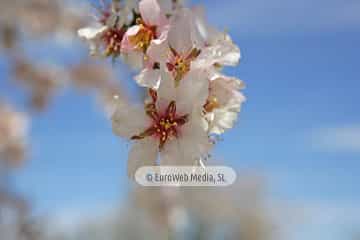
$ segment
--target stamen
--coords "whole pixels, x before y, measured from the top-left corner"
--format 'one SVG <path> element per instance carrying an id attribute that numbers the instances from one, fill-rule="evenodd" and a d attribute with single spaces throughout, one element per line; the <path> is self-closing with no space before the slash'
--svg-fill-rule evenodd
<path id="1" fill-rule="evenodd" d="M 129 37 L 130 42 L 134 47 L 135 49 L 143 51 L 145 53 L 147 49 L 150 45 L 151 41 L 156 37 L 156 27 L 148 26 L 144 24 L 141 18 L 139 18 L 136 20 L 137 26 L 138 24 L 140 28 L 137 34 L 133 36 Z"/>
<path id="2" fill-rule="evenodd" d="M 199 56 L 201 52 L 201 50 L 195 48 L 191 50 L 189 54 L 184 57 L 184 56 L 179 55 L 175 49 L 170 46 L 170 50 L 173 56 L 173 60 L 172 61 L 167 63 L 167 67 L 170 72 L 173 72 L 173 74 L 175 81 L 175 85 L 178 86 L 180 82 L 183 78 L 190 70 L 191 62 Z"/>
<path id="3" fill-rule="evenodd" d="M 105 44 L 106 48 L 104 52 L 104 55 L 107 57 L 113 55 L 111 56 L 116 56 L 120 55 L 121 48 L 121 44 L 125 31 L 124 29 L 110 28 L 112 29 L 109 29 L 104 33 L 102 37 L 103 41 Z"/>
<path id="4" fill-rule="evenodd" d="M 161 114 L 157 111 L 156 106 L 157 95 L 156 91 L 150 89 L 149 94 L 154 102 L 146 105 L 145 108 L 146 114 L 153 120 L 153 124 L 147 129 L 139 135 L 136 135 L 131 138 L 133 140 L 139 140 L 149 136 L 155 137 L 159 139 L 159 150 L 161 151 L 167 141 L 173 138 L 178 138 L 179 128 L 180 127 L 188 122 L 188 114 L 181 116 L 177 116 L 176 111 L 176 101 L 171 101 L 163 114 Z"/>

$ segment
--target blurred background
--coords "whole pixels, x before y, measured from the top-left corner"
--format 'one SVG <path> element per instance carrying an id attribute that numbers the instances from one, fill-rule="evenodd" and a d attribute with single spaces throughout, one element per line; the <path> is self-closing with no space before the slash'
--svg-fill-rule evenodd
<path id="1" fill-rule="evenodd" d="M 76 35 L 77 29 L 88 25 L 91 20 L 92 4 L 97 4 L 97 0 L 22 0 L 0 0 L 0 179 L 0 240 L 35 239 L 77 240 L 108 239 L 240 239 L 244 240 L 273 239 L 300 240 L 325 239 L 329 240 L 360 239 L 360 115 L 357 111 L 360 98 L 360 68 L 358 63 L 360 35 L 360 2 L 356 0 L 305 0 L 301 1 L 269 0 L 186 1 L 190 6 L 201 5 L 205 7 L 208 20 L 221 29 L 228 31 L 243 53 L 239 67 L 226 69 L 227 74 L 241 78 L 246 84 L 245 94 L 247 98 L 235 128 L 225 134 L 217 145 L 211 162 L 233 167 L 238 173 L 238 182 L 228 189 L 206 189 L 195 188 L 177 189 L 140 188 L 127 179 L 126 166 L 129 142 L 118 139 L 112 132 L 107 113 L 110 99 L 113 94 L 126 95 L 135 100 L 141 95 L 132 80 L 133 72 L 119 62 L 97 60 L 89 57 L 87 44 L 80 41 Z"/>

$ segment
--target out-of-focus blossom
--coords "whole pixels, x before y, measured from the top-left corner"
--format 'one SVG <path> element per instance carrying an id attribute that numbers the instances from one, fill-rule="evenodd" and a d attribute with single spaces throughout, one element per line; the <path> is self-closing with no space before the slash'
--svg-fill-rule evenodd
<path id="1" fill-rule="evenodd" d="M 158 154 L 160 151 L 160 163 L 164 165 L 178 164 L 181 165 L 191 165 L 202 156 L 208 153 L 210 146 L 209 138 L 203 126 L 204 122 L 201 115 L 201 110 L 208 96 L 208 82 L 206 76 L 203 71 L 192 71 L 186 76 L 186 80 L 176 88 L 174 82 L 169 74 L 164 72 L 163 75 L 164 80 L 157 92 L 150 90 L 149 94 L 151 98 L 150 102 L 145 104 L 144 108 L 133 107 L 128 104 L 119 101 L 116 111 L 112 119 L 114 132 L 120 136 L 135 141 L 129 154 L 128 167 L 128 174 L 132 177 L 138 167 L 156 164 Z"/>
<path id="2" fill-rule="evenodd" d="M 12 110 L 9 106 L 4 103 L 0 103 L 0 160 L 4 161 L 7 165 L 16 167 L 20 165 L 25 158 L 26 150 L 27 138 L 28 124 L 28 120 L 26 116 L 22 113 Z"/>
<path id="3" fill-rule="evenodd" d="M 100 64 L 95 64 L 87 62 L 82 62 L 70 68 L 70 77 L 75 86 L 81 89 L 101 89 L 109 87 L 115 80 L 115 76 L 113 74 L 112 70 L 107 66 Z"/>
<path id="4" fill-rule="evenodd" d="M 38 110 L 44 109 L 48 104 L 50 99 L 55 92 L 57 88 L 61 86 L 61 78 L 63 74 L 59 74 L 60 70 L 52 66 L 34 65 L 29 61 L 19 58 L 15 62 L 15 66 L 14 71 L 16 79 L 22 86 L 29 90 L 30 94 L 30 105 Z"/>
<path id="5" fill-rule="evenodd" d="M 0 23 L 0 28 L 1 44 L 3 48 L 8 49 L 12 49 L 16 45 L 17 37 L 18 34 L 16 29 L 14 25 L 10 24 L 2 23 Z"/>
<path id="6" fill-rule="evenodd" d="M 30 35 L 37 36 L 52 33 L 57 29 L 61 20 L 61 7 L 59 1 L 39 0 L 24 0 L 19 2 L 16 14 L 16 20 L 23 24 L 20 28 L 24 30 Z"/>
<path id="7" fill-rule="evenodd" d="M 70 69 L 70 79 L 73 84 L 77 87 L 83 90 L 93 90 L 97 94 L 97 98 L 106 115 L 110 118 L 114 112 L 116 107 L 115 106 L 117 101 L 122 101 L 125 97 L 118 80 L 116 78 L 112 69 L 107 66 L 103 65 L 95 64 L 87 62 L 83 62 L 76 65 Z"/>
<path id="8" fill-rule="evenodd" d="M 247 175 L 240 178 L 236 184 L 229 188 L 177 188 L 155 187 L 149 188 L 138 186 L 131 192 L 128 201 L 118 211 L 114 211 L 106 220 L 98 219 L 90 224 L 84 221 L 75 232 L 67 232 L 68 235 L 85 237 L 90 235 L 92 240 L 100 240 L 104 238 L 111 240 L 116 240 L 120 238 L 125 240 L 136 239 L 156 239 L 160 240 L 171 239 L 194 239 L 201 240 L 205 239 L 256 240 L 265 240 L 278 239 L 275 229 L 276 221 L 270 213 L 272 209 L 266 200 L 263 184 L 257 177 Z M 117 213 L 114 219 L 113 213 Z"/>

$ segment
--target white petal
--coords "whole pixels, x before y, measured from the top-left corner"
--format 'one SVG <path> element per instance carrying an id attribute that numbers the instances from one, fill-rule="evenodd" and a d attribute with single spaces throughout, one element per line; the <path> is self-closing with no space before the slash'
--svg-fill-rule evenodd
<path id="1" fill-rule="evenodd" d="M 197 6 L 193 8 L 192 9 L 192 13 L 193 11 L 195 25 L 196 27 L 202 42 L 203 46 L 206 45 L 213 45 L 218 41 L 223 38 L 223 33 L 219 31 L 207 23 L 205 16 L 204 8 L 201 6 Z"/>
<path id="2" fill-rule="evenodd" d="M 173 78 L 170 73 L 165 71 L 161 71 L 161 80 L 160 85 L 158 91 L 158 97 L 159 101 L 158 102 L 158 106 L 160 109 L 166 105 L 170 102 L 177 99 L 176 94 L 175 82 Z"/>
<path id="3" fill-rule="evenodd" d="M 160 70 L 158 69 L 145 69 L 139 73 L 136 77 L 135 75 L 135 80 L 140 86 L 154 89 L 158 89 L 160 84 Z"/>
<path id="4" fill-rule="evenodd" d="M 184 55 L 188 53 L 193 47 L 192 33 L 191 24 L 191 18 L 189 12 L 185 10 L 183 10 L 179 12 L 179 13 L 173 20 L 170 25 L 170 29 L 168 35 L 168 37 L 169 45 L 177 51 L 180 55 Z"/>
<path id="5" fill-rule="evenodd" d="M 170 52 L 169 46 L 166 37 L 161 38 L 163 39 L 157 39 L 152 41 L 147 51 L 147 54 L 148 56 L 152 61 L 160 63 L 161 65 L 165 64 L 168 59 Z"/>
<path id="6" fill-rule="evenodd" d="M 193 163 L 202 156 L 204 156 L 208 154 L 212 147 L 212 145 L 209 140 L 208 134 L 204 129 L 202 119 L 200 114 L 192 114 L 191 118 L 189 122 L 183 126 L 179 140 L 181 146 L 184 153 L 185 158 L 186 158 Z"/>
<path id="7" fill-rule="evenodd" d="M 130 40 L 131 37 L 136 35 L 140 30 L 141 29 L 140 26 L 136 25 L 131 27 L 125 32 L 125 33 L 121 43 L 121 51 L 124 53 L 130 53 L 135 50 L 134 47 L 134 46 Z"/>
<path id="8" fill-rule="evenodd" d="M 141 15 L 146 24 L 151 25 L 160 25 L 162 20 L 162 16 L 160 7 L 157 1 L 158 0 L 143 0 L 139 3 L 139 7 Z"/>
<path id="9" fill-rule="evenodd" d="M 241 104 L 246 100 L 244 96 L 240 91 L 244 88 L 244 85 L 242 81 L 236 78 L 222 75 L 219 74 L 214 77 L 216 78 L 210 77 L 210 95 L 216 97 L 220 106 L 224 107 L 225 105 L 228 107 L 235 104 L 239 105 Z"/>
<path id="10" fill-rule="evenodd" d="M 162 151 L 160 153 L 160 162 L 161 166 L 169 166 L 186 165 L 186 161 L 184 161 L 184 156 L 179 142 L 177 138 L 167 142 L 164 147 Z"/>
<path id="11" fill-rule="evenodd" d="M 133 136 L 139 134 L 145 130 L 146 128 L 150 126 L 150 120 L 148 116 L 147 117 L 143 108 L 139 106 L 130 106 L 126 103 L 118 101 L 114 115 L 112 117 L 112 125 L 114 133 L 121 137 L 129 139 Z"/>
<path id="12" fill-rule="evenodd" d="M 172 1 L 166 0 L 157 0 L 161 9 L 161 11 L 165 14 L 171 14 L 171 13 L 173 10 L 173 5 Z"/>
<path id="13" fill-rule="evenodd" d="M 96 55 L 100 44 L 100 37 L 107 29 L 106 25 L 102 27 L 96 28 L 90 28 L 92 27 L 87 28 L 83 28 L 78 30 L 78 35 L 89 42 L 90 52 L 91 55 Z"/>
<path id="14" fill-rule="evenodd" d="M 165 145 L 163 150 L 160 154 L 160 163 L 163 165 L 183 165 L 192 166 L 199 158 L 208 154 L 212 147 L 207 134 L 202 125 L 200 116 L 196 115 L 193 115 L 188 123 L 182 126 L 179 137 L 170 141 Z"/>
<path id="15" fill-rule="evenodd" d="M 180 81 L 180 85 L 176 89 L 176 100 L 179 111 L 186 113 L 187 112 L 191 112 L 191 109 L 198 107 L 202 107 L 205 104 L 209 94 L 209 83 L 206 71 L 201 69 L 195 69 L 187 73 L 184 78 Z"/>
<path id="16" fill-rule="evenodd" d="M 128 162 L 128 177 L 133 178 L 137 169 L 144 166 L 154 166 L 156 162 L 158 153 L 158 146 L 157 141 L 156 141 L 151 137 L 147 137 L 143 139 L 135 141 L 129 153 Z"/>
<path id="17" fill-rule="evenodd" d="M 201 53 L 200 55 L 192 65 L 192 67 L 199 68 L 206 68 L 216 63 L 225 66 L 236 66 L 239 62 L 241 56 L 240 53 L 240 49 L 230 40 L 224 40 L 222 41 L 217 43 L 216 45 L 204 48 Z"/>
<path id="18" fill-rule="evenodd" d="M 107 30 L 107 26 L 103 26 L 101 27 L 90 27 L 79 29 L 78 32 L 79 37 L 83 38 L 87 40 L 92 40 L 96 38 L 100 35 L 105 31 Z"/>
<path id="19" fill-rule="evenodd" d="M 222 134 L 227 130 L 233 128 L 234 125 L 238 117 L 238 111 L 231 111 L 224 109 L 215 109 L 213 113 L 213 119 L 210 124 L 209 127 L 209 133 L 218 134 Z"/>

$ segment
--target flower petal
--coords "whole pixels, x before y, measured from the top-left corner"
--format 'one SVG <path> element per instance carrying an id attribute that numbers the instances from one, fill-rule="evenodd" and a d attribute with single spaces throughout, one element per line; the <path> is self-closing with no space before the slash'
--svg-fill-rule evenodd
<path id="1" fill-rule="evenodd" d="M 185 163 L 183 153 L 181 150 L 178 139 L 174 139 L 166 143 L 163 149 L 160 153 L 160 162 L 161 166 L 175 166 L 180 165 Z"/>
<path id="2" fill-rule="evenodd" d="M 150 45 L 147 51 L 147 55 L 152 61 L 160 63 L 162 65 L 164 65 L 168 59 L 170 52 L 170 51 L 167 39 L 164 37 L 165 38 L 153 40 Z"/>
<path id="3" fill-rule="evenodd" d="M 121 43 L 121 48 L 122 52 L 128 53 L 134 50 L 134 47 L 130 40 L 131 37 L 136 35 L 140 30 L 141 29 L 140 26 L 136 25 L 131 27 L 125 32 L 123 39 Z"/>
<path id="4" fill-rule="evenodd" d="M 157 92 L 158 94 L 158 102 L 157 100 L 158 109 L 164 109 L 170 102 L 175 100 L 176 102 L 176 92 L 175 83 L 172 76 L 169 72 L 162 70 L 161 73 L 161 80 L 159 88 Z"/>
<path id="5" fill-rule="evenodd" d="M 114 133 L 119 136 L 129 139 L 133 136 L 145 130 L 150 124 L 150 119 L 147 117 L 143 108 L 137 106 L 133 107 L 126 103 L 118 100 L 115 112 L 112 117 L 112 125 Z"/>
<path id="6" fill-rule="evenodd" d="M 160 84 L 160 70 L 158 69 L 145 69 L 141 72 L 136 77 L 135 75 L 135 80 L 140 86 L 154 89 L 158 89 Z"/>
<path id="7" fill-rule="evenodd" d="M 79 29 L 78 32 L 79 37 L 83 38 L 87 40 L 92 40 L 96 38 L 100 35 L 105 31 L 106 31 L 108 27 L 107 26 L 104 26 L 100 27 L 90 27 Z"/>
<path id="8" fill-rule="evenodd" d="M 225 66 L 236 66 L 239 62 L 241 56 L 240 54 L 240 50 L 229 38 L 219 41 L 216 45 L 204 48 L 201 53 L 199 57 L 193 62 L 192 67 L 197 68 L 207 68 L 215 64 L 219 64 Z"/>
<path id="9" fill-rule="evenodd" d="M 176 89 L 176 100 L 179 111 L 183 113 L 188 113 L 192 111 L 191 109 L 201 107 L 205 104 L 209 94 L 209 83 L 206 71 L 201 69 L 195 69 L 187 73 L 184 78 L 180 81 L 180 85 Z"/>
<path id="10" fill-rule="evenodd" d="M 208 154 L 212 147 L 207 134 L 202 125 L 200 116 L 194 114 L 192 118 L 188 123 L 186 123 L 183 127 L 178 138 L 171 141 L 166 144 L 162 152 L 160 152 L 160 163 L 163 165 L 183 165 L 190 166 L 194 165 L 199 158 Z"/>
<path id="11" fill-rule="evenodd" d="M 240 111 L 230 111 L 227 109 L 215 109 L 213 113 L 209 113 L 212 115 L 212 118 L 209 125 L 209 133 L 216 134 L 222 134 L 228 129 L 232 129 L 238 117 L 238 112 Z"/>
<path id="12" fill-rule="evenodd" d="M 170 24 L 170 29 L 168 35 L 168 37 L 169 45 L 176 50 L 178 54 L 183 55 L 184 55 L 190 51 L 193 47 L 192 31 L 191 26 L 191 17 L 189 11 L 183 10 L 181 10 L 178 15 L 175 16 L 173 20 Z"/>
<path id="13" fill-rule="evenodd" d="M 246 99 L 242 93 L 241 94 L 240 90 L 244 89 L 244 85 L 242 81 L 236 78 L 232 77 L 225 76 L 220 74 L 218 74 L 213 77 L 210 77 L 210 95 L 216 97 L 220 106 L 221 107 L 227 105 L 242 104 Z"/>
<path id="14" fill-rule="evenodd" d="M 146 139 L 140 140 L 135 141 L 130 150 L 128 160 L 128 175 L 130 178 L 134 178 L 135 172 L 136 172 L 138 168 L 145 166 L 154 166 L 156 162 L 158 153 L 158 146 L 156 141 L 150 137 L 147 137 Z"/>
<path id="15" fill-rule="evenodd" d="M 163 20 L 163 18 L 165 18 L 166 17 L 162 15 L 160 7 L 157 1 L 158 0 L 142 0 L 139 4 L 139 8 L 141 15 L 142 19 L 146 22 L 145 23 L 151 26 L 158 25 L 160 25 Z"/>
<path id="16" fill-rule="evenodd" d="M 100 43 L 100 36 L 108 29 L 107 26 L 102 26 L 104 27 L 93 28 L 91 27 L 79 29 L 78 32 L 79 37 L 83 38 L 84 39 L 89 42 L 90 52 L 91 55 L 95 55 L 97 54 Z"/>

